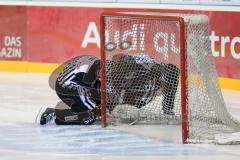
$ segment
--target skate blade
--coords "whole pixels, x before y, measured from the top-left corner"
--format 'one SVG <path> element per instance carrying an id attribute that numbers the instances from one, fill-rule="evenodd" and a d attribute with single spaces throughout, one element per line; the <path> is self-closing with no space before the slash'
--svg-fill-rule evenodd
<path id="1" fill-rule="evenodd" d="M 40 124 L 40 119 L 43 112 L 45 111 L 46 107 L 41 107 L 38 112 L 36 117 L 35 118 L 35 122 L 36 124 Z"/>

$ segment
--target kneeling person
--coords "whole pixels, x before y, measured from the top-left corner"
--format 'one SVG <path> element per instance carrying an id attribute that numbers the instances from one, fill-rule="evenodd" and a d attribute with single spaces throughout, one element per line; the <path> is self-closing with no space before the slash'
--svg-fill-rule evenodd
<path id="1" fill-rule="evenodd" d="M 50 86 L 56 91 L 56 93 L 61 100 L 61 102 L 57 104 L 55 108 L 47 108 L 41 116 L 40 120 L 40 124 L 44 125 L 50 121 L 55 117 L 55 123 L 59 125 L 86 125 L 94 123 L 97 117 L 100 116 L 101 111 L 100 106 L 100 87 L 101 83 L 99 78 L 100 66 L 100 61 L 97 57 L 91 56 L 80 56 L 72 59 L 66 62 L 56 69 L 51 75 L 49 81 Z"/>

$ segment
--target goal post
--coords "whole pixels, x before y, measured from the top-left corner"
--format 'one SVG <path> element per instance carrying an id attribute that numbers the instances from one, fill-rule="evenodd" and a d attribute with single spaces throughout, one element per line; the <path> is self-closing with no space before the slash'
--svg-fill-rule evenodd
<path id="1" fill-rule="evenodd" d="M 204 15 L 172 14 L 141 12 L 125 12 L 120 13 L 102 13 L 100 23 L 101 47 L 101 60 L 102 64 L 101 77 L 101 87 L 102 127 L 113 124 L 118 125 L 122 123 L 133 124 L 169 124 L 182 126 L 182 139 L 183 143 L 193 143 L 210 142 L 217 143 L 215 137 L 220 134 L 233 133 L 240 130 L 240 124 L 227 111 L 218 82 L 216 70 L 210 47 L 208 33 L 208 17 Z M 240 143 L 233 140 L 230 143 Z"/>

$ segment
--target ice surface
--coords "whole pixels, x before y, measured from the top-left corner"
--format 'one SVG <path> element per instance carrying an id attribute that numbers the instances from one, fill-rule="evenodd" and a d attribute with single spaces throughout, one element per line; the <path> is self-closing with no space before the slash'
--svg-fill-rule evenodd
<path id="1" fill-rule="evenodd" d="M 134 159 L 138 160 L 145 159 L 169 159 L 173 160 L 180 159 L 209 159 L 211 158 L 220 160 L 227 159 L 239 159 L 240 155 L 240 146 L 234 146 L 194 145 L 182 145 L 180 127 L 172 126 L 165 127 L 156 125 L 148 126 L 141 125 L 114 127 L 103 129 L 100 125 L 96 124 L 92 126 L 57 126 L 53 124 L 44 126 L 39 125 L 34 123 L 35 117 L 39 109 L 44 106 L 53 106 L 59 101 L 53 90 L 48 86 L 48 75 L 43 74 L 21 73 L 8 73 L 0 72 L 0 159 L 6 159 L 11 160 L 15 159 L 32 160 L 41 160 L 39 159 L 51 160 L 55 159 L 60 160 L 73 158 L 76 159 L 92 160 L 97 159 L 105 160 L 112 159 L 117 160 Z M 224 91 L 224 96 L 229 110 L 236 118 L 240 120 L 240 92 L 234 91 Z"/>

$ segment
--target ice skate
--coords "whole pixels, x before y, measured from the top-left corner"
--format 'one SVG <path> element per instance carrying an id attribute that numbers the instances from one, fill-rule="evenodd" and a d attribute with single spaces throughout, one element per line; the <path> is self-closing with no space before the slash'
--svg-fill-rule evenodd
<path id="1" fill-rule="evenodd" d="M 39 120 L 41 125 L 44 125 L 51 122 L 55 116 L 55 109 L 51 108 L 46 108 L 45 110 L 41 115 L 40 120 Z"/>

